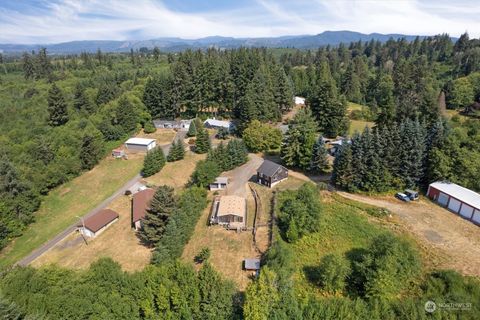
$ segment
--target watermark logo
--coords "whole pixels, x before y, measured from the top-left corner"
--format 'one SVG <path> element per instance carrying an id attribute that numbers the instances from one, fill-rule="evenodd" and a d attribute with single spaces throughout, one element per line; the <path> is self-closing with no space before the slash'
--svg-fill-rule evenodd
<path id="1" fill-rule="evenodd" d="M 431 301 L 428 301 L 426 302 L 424 307 L 426 312 L 432 313 L 436 310 L 436 306 L 435 302 Z"/>
<path id="2" fill-rule="evenodd" d="M 436 303 L 430 300 L 425 303 L 424 307 L 426 312 L 431 313 L 435 312 L 435 310 L 439 309 L 449 311 L 457 310 L 461 310 L 466 311 L 471 310 L 473 304 L 469 303 L 464 303 L 450 302 Z"/>

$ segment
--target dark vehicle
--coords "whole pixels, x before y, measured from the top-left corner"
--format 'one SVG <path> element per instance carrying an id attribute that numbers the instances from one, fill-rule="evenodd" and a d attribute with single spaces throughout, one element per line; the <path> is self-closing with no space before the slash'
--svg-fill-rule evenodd
<path id="1" fill-rule="evenodd" d="M 410 198 L 410 200 L 414 201 L 419 199 L 419 195 L 418 192 L 413 190 L 408 189 L 403 192 Z"/>
<path id="2" fill-rule="evenodd" d="M 409 196 L 405 195 L 407 194 L 402 193 L 398 192 L 400 193 L 396 193 L 395 196 L 396 198 L 405 202 L 409 202 L 411 201 L 409 197 Z"/>

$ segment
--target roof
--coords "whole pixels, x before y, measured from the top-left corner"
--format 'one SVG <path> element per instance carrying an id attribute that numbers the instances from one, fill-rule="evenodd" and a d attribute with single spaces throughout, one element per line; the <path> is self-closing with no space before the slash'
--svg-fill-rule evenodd
<path id="1" fill-rule="evenodd" d="M 228 177 L 217 177 L 213 183 L 216 184 L 228 184 Z"/>
<path id="2" fill-rule="evenodd" d="M 259 270 L 260 268 L 260 259 L 254 258 L 250 258 L 252 259 L 245 259 L 244 261 L 244 265 L 245 269 L 254 270 Z"/>
<path id="3" fill-rule="evenodd" d="M 286 170 L 284 167 L 274 162 L 268 160 L 264 160 L 264 161 L 261 166 L 257 169 L 257 172 L 264 174 L 263 175 L 271 177 L 272 176 L 281 168 L 283 168 Z"/>
<path id="4" fill-rule="evenodd" d="M 144 218 L 147 210 L 149 209 L 150 202 L 153 197 L 156 191 L 150 188 L 146 189 L 138 192 L 133 195 L 132 204 L 132 222 L 134 223 Z"/>
<path id="5" fill-rule="evenodd" d="M 143 145 L 147 146 L 156 141 L 155 139 L 139 138 L 130 138 L 124 143 L 126 144 Z"/>
<path id="6" fill-rule="evenodd" d="M 104 209 L 97 212 L 93 215 L 85 219 L 84 218 L 83 224 L 84 222 L 85 227 L 93 232 L 97 232 L 105 226 L 119 217 L 118 213 L 110 209 Z M 82 226 L 84 225 L 79 225 Z"/>
<path id="7" fill-rule="evenodd" d="M 217 216 L 235 215 L 244 217 L 246 209 L 246 202 L 245 198 L 237 196 L 230 195 L 228 196 L 221 196 L 219 204 L 217 211 Z"/>
<path id="8" fill-rule="evenodd" d="M 296 96 L 295 95 L 294 100 L 295 104 L 305 104 L 305 98 Z"/>
<path id="9" fill-rule="evenodd" d="M 430 184 L 430 186 L 457 199 L 475 208 L 480 209 L 480 194 L 477 193 L 469 189 L 463 187 L 454 183 L 448 182 L 444 182 L 440 181 L 436 182 Z"/>
<path id="10" fill-rule="evenodd" d="M 231 124 L 231 122 L 229 121 L 224 121 L 213 119 L 208 119 L 203 123 L 207 124 L 211 126 L 220 127 L 230 128 Z"/>

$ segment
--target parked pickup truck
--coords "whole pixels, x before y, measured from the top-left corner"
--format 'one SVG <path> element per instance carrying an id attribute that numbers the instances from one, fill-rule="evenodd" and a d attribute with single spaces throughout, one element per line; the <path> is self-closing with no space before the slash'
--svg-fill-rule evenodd
<path id="1" fill-rule="evenodd" d="M 401 192 L 395 194 L 395 196 L 396 198 L 405 202 L 409 202 L 411 201 L 410 197 L 403 193 L 399 193 Z"/>

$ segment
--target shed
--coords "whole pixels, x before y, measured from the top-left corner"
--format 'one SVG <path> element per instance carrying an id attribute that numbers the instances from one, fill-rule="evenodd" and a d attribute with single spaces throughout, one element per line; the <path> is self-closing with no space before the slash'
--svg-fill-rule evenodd
<path id="1" fill-rule="evenodd" d="M 156 191 L 150 188 L 148 188 L 138 192 L 133 195 L 132 200 L 132 225 L 136 230 L 140 230 L 142 227 L 142 221 L 145 217 L 146 213 L 150 207 L 150 203 Z"/>
<path id="2" fill-rule="evenodd" d="M 480 225 L 480 194 L 451 182 L 444 181 L 440 181 L 429 184 L 427 196 L 437 203 L 462 217 L 475 223 Z"/>
<path id="3" fill-rule="evenodd" d="M 130 152 L 146 152 L 156 147 L 156 140 L 154 139 L 140 138 L 130 138 L 125 142 L 125 146 L 128 150 Z"/>
<path id="4" fill-rule="evenodd" d="M 78 225 L 78 229 L 84 236 L 91 237 L 96 237 L 106 229 L 112 224 L 117 221 L 119 217 L 118 213 L 110 209 L 104 209 L 97 212 L 91 216 L 85 219 L 82 219 L 82 224 Z"/>
<path id="5" fill-rule="evenodd" d="M 228 177 L 217 177 L 214 182 L 209 185 L 209 189 L 213 191 L 216 190 L 222 190 L 227 188 L 228 182 Z"/>
<path id="6" fill-rule="evenodd" d="M 294 100 L 295 105 L 305 105 L 305 98 L 297 96 L 296 97 L 295 95 Z"/>
<path id="7" fill-rule="evenodd" d="M 256 271 L 260 269 L 260 259 L 256 258 L 248 258 L 244 260 L 244 268 L 245 270 L 249 270 Z"/>
<path id="8" fill-rule="evenodd" d="M 216 198 L 213 204 L 212 210 L 212 214 L 211 223 L 214 223 L 228 227 L 236 229 L 245 227 L 246 219 L 246 199 L 242 197 L 231 195 Z"/>
<path id="9" fill-rule="evenodd" d="M 268 160 L 264 160 L 262 164 L 257 170 L 257 182 L 270 188 L 274 186 L 278 183 L 288 178 L 288 169 L 274 162 Z"/>

